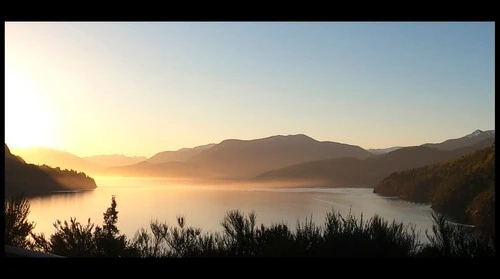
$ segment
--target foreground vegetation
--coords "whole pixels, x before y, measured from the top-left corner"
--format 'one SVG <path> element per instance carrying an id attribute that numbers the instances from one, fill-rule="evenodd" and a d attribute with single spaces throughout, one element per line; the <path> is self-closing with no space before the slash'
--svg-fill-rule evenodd
<path id="1" fill-rule="evenodd" d="M 434 210 L 452 218 L 459 222 L 472 224 L 481 229 L 486 235 L 495 236 L 495 143 L 490 147 L 476 151 L 458 159 L 414 169 L 394 173 L 375 186 L 374 192 L 384 195 L 397 196 L 415 202 L 431 203 Z"/>
<path id="2" fill-rule="evenodd" d="M 133 239 L 129 240 L 117 228 L 118 213 L 116 199 L 112 198 L 111 205 L 103 214 L 104 218 L 102 226 L 94 225 L 90 220 L 84 225 L 74 219 L 69 222 L 57 220 L 54 224 L 56 232 L 47 238 L 42 234 L 33 233 L 34 223 L 27 220 L 29 212 L 29 201 L 23 197 L 17 197 L 4 202 L 5 226 L 5 244 L 38 251 L 71 257 L 243 257 L 255 256 L 260 257 L 274 256 L 293 257 L 321 256 L 338 257 L 435 257 L 443 256 L 460 257 L 484 257 L 495 255 L 494 240 L 486 238 L 467 229 L 451 225 L 441 216 L 433 215 L 434 223 L 432 232 L 426 232 L 430 242 L 425 244 L 420 243 L 414 227 L 395 222 L 388 222 L 377 216 L 367 220 L 349 215 L 346 218 L 335 212 L 328 213 L 323 226 L 318 226 L 309 219 L 298 223 L 294 232 L 284 224 L 276 224 L 269 226 L 257 225 L 255 213 L 244 214 L 239 211 L 229 211 L 221 222 L 223 229 L 222 233 L 202 233 L 201 229 L 187 226 L 184 217 L 178 217 L 176 227 L 157 221 L 152 221 L 149 228 L 143 228 L 138 231 Z"/>

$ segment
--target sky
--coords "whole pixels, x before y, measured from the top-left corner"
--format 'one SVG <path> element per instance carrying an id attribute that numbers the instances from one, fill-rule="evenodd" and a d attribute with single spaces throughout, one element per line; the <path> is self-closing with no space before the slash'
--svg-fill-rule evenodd
<path id="1" fill-rule="evenodd" d="M 463 136 L 477 129 L 486 130 L 494 129 L 494 73 L 494 22 L 388 22 L 77 22 L 5 22 L 5 142 L 11 147 L 45 146 L 70 152 L 76 155 L 119 154 L 150 157 L 159 152 L 219 142 L 225 139 L 254 139 L 277 135 L 304 134 L 321 141 L 332 141 L 358 145 L 364 148 L 419 145 Z"/>

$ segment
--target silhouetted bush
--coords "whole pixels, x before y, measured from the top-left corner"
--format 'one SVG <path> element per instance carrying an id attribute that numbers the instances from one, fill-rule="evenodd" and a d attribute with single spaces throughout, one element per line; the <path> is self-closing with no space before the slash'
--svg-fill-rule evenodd
<path id="1" fill-rule="evenodd" d="M 177 217 L 177 226 L 173 227 L 155 220 L 150 222 L 149 230 L 143 228 L 137 231 L 132 241 L 127 241 L 125 235 L 120 235 L 116 225 L 118 218 L 114 196 L 110 206 L 104 214 L 104 223 L 102 227 L 96 226 L 88 220 L 85 226 L 70 217 L 70 222 L 57 220 L 54 224 L 56 232 L 47 239 L 42 235 L 30 233 L 34 226 L 26 220 L 29 209 L 29 203 L 24 197 L 13 200 L 5 204 L 6 228 L 6 243 L 17 246 L 70 257 L 273 257 L 277 256 L 292 257 L 477 257 L 487 257 L 495 255 L 494 241 L 473 229 L 450 224 L 442 215 L 432 214 L 434 224 L 431 232 L 425 231 L 430 243 L 422 244 L 414 227 L 393 221 L 389 222 L 377 215 L 366 221 L 361 217 L 357 218 L 349 213 L 346 217 L 334 211 L 328 213 L 322 226 L 315 224 L 310 217 L 302 222 L 298 221 L 295 231 L 291 231 L 284 223 L 257 226 L 255 213 L 245 214 L 237 210 L 229 211 L 221 222 L 222 232 L 214 232 L 202 233 L 202 229 L 187 226 L 184 217 Z M 27 238 L 31 234 L 32 240 Z"/>
<path id="2" fill-rule="evenodd" d="M 34 228 L 35 226 L 33 222 L 28 222 L 27 218 L 29 214 L 30 210 L 30 204 L 28 199 L 22 195 L 17 197 L 13 197 L 8 200 L 4 200 L 4 209 L 5 231 L 5 235 L 4 239 L 6 245 L 10 245 L 15 246 L 22 248 L 29 248 L 31 245 L 28 237 Z"/>
<path id="3" fill-rule="evenodd" d="M 151 234 L 147 229 L 141 228 L 135 235 L 132 241 L 134 247 L 140 257 L 164 257 L 169 256 L 168 246 L 167 242 L 168 232 L 168 225 L 158 222 L 160 221 L 155 220 L 150 222 Z"/>
<path id="4" fill-rule="evenodd" d="M 421 256 L 436 257 L 489 257 L 495 255 L 495 246 L 490 237 L 484 236 L 470 228 L 454 226 L 447 222 L 444 216 L 436 214 L 432 215 L 434 223 L 432 229 L 433 234 L 426 233 L 430 243 L 425 245 L 419 255 Z"/>
<path id="5" fill-rule="evenodd" d="M 113 257 L 140 256 L 137 252 L 127 241 L 125 235 L 119 235 L 119 231 L 116 225 L 118 218 L 118 211 L 116 211 L 116 202 L 113 195 L 111 205 L 104 214 L 104 222 L 103 227 L 95 226 L 89 218 L 87 224 L 84 226 L 74 218 L 70 218 L 70 222 L 57 220 L 54 224 L 56 231 L 48 240 L 42 235 L 32 234 L 37 250 L 58 255 L 72 257 Z"/>
<path id="6" fill-rule="evenodd" d="M 299 222 L 294 233 L 284 224 L 262 225 L 257 228 L 255 213 L 246 215 L 237 210 L 228 212 L 221 223 L 223 230 L 222 234 L 216 233 L 201 234 L 201 230 L 186 226 L 182 217 L 177 218 L 178 228 L 169 229 L 170 227 L 157 221 L 151 222 L 151 233 L 144 229 L 138 231 L 132 245 L 140 251 L 140 257 L 163 257 L 248 256 L 271 257 L 275 256 L 292 257 L 322 256 L 333 257 L 406 257 L 417 256 L 421 257 L 432 256 L 472 257 L 495 256 L 494 244 L 483 241 L 479 234 L 448 224 L 443 216 L 433 215 L 435 237 L 427 232 L 430 242 L 424 245 L 420 243 L 419 236 L 414 227 L 393 221 L 389 223 L 377 215 L 365 222 L 362 216 L 358 219 L 350 214 L 345 218 L 337 212 L 328 212 L 324 226 L 318 226 L 308 217 L 303 223 Z"/>
<path id="7" fill-rule="evenodd" d="M 54 224 L 56 231 L 53 235 L 50 236 L 49 245 L 50 249 L 48 252 L 59 255 L 68 256 L 81 257 L 97 256 L 97 247 L 93 232 L 92 231 L 95 225 L 90 222 L 90 218 L 88 219 L 88 223 L 84 226 L 78 222 L 74 218 L 70 218 L 70 222 L 57 220 Z"/>
<path id="8" fill-rule="evenodd" d="M 266 227 L 262 224 L 260 228 L 256 233 L 255 250 L 255 256 L 266 256 L 275 257 L 273 256 L 285 257 L 295 255 L 297 250 L 295 243 L 295 239 L 293 234 L 285 224 L 274 224 L 269 227 Z"/>

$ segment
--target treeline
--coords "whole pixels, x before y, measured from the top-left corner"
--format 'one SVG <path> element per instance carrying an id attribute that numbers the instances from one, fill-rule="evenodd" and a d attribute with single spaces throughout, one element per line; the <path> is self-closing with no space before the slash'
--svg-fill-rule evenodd
<path id="1" fill-rule="evenodd" d="M 21 158 L 12 154 L 6 144 L 5 147 L 5 196 L 10 197 L 25 194 L 30 196 L 50 194 L 55 191 L 74 190 L 87 190 L 97 188 L 95 180 L 84 173 L 73 170 L 63 170 L 59 168 L 52 168 L 45 165 L 39 166 L 32 164 L 28 164 Z"/>
<path id="2" fill-rule="evenodd" d="M 62 169 L 59 167 L 57 167 L 53 168 L 47 165 L 44 164 L 39 166 L 48 173 L 55 176 L 70 175 L 82 178 L 91 178 L 86 173 L 71 169 Z"/>
<path id="3" fill-rule="evenodd" d="M 58 182 L 63 185 L 65 189 L 72 190 L 77 190 L 94 189 L 97 187 L 94 179 L 88 175 L 86 173 L 71 169 L 62 169 L 58 167 L 53 168 L 46 165 L 41 165 L 39 168 L 48 174 Z"/>
<path id="4" fill-rule="evenodd" d="M 141 228 L 130 241 L 116 227 L 118 219 L 117 203 L 114 197 L 109 208 L 103 214 L 104 218 L 102 226 L 94 225 L 89 218 L 85 225 L 72 218 L 70 222 L 57 220 L 54 224 L 57 231 L 48 238 L 41 234 L 33 233 L 34 223 L 27 220 L 29 212 L 29 201 L 21 196 L 5 202 L 4 206 L 5 220 L 5 244 L 68 257 L 267 257 L 271 256 L 288 257 L 438 257 L 442 256 L 463 257 L 486 257 L 495 255 L 494 242 L 466 228 L 450 225 L 443 216 L 433 215 L 434 224 L 431 232 L 426 232 L 430 242 L 424 244 L 419 242 L 419 234 L 413 226 L 395 222 L 388 222 L 377 215 L 368 220 L 350 215 L 345 217 L 334 211 L 328 213 L 323 225 L 319 226 L 307 219 L 303 222 L 298 222 L 296 230 L 292 230 L 282 223 L 274 224 L 269 226 L 257 225 L 255 213 L 244 214 L 239 211 L 229 211 L 221 222 L 223 229 L 221 233 L 203 232 L 198 228 L 187 226 L 184 217 L 178 217 L 176 227 L 157 221 L 152 221 L 149 228 Z"/>
<path id="5" fill-rule="evenodd" d="M 390 196 L 398 196 L 404 199 L 416 202 L 431 203 L 433 209 L 459 222 L 475 225 L 485 233 L 493 237 L 495 236 L 495 147 L 494 143 L 491 147 L 479 150 L 458 159 L 419 168 L 393 173 L 375 186 L 374 193 Z"/>

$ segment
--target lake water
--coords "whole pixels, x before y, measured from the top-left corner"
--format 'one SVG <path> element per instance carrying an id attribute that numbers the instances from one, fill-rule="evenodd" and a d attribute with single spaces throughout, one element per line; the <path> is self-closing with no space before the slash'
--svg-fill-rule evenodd
<path id="1" fill-rule="evenodd" d="M 244 212 L 254 211 L 257 216 L 257 223 L 270 224 L 283 221 L 294 229 L 299 218 L 302 222 L 311 217 L 318 224 L 324 224 L 326 213 L 334 209 L 345 216 L 350 212 L 358 218 L 362 212 L 365 219 L 377 214 L 391 221 L 394 220 L 414 224 L 421 233 L 421 240 L 426 242 L 425 231 L 432 226 L 430 205 L 417 204 L 404 201 L 397 198 L 382 197 L 372 193 L 372 188 L 320 188 L 288 187 L 271 188 L 264 185 L 200 185 L 157 179 L 115 179 L 99 178 L 95 180 L 99 186 L 96 190 L 74 193 L 60 193 L 45 197 L 31 199 L 31 212 L 28 220 L 36 222 L 35 232 L 43 232 L 48 236 L 55 231 L 53 224 L 56 219 L 69 221 L 70 217 L 76 217 L 79 222 L 86 224 L 89 217 L 96 224 L 102 225 L 103 213 L 110 205 L 112 195 L 116 196 L 118 215 L 118 229 L 130 239 L 140 227 L 148 227 L 150 220 L 155 219 L 166 222 L 171 225 L 175 224 L 176 216 L 183 215 L 186 220 L 186 224 L 202 228 L 203 231 L 221 231 L 220 223 L 228 210 L 238 209 Z"/>

